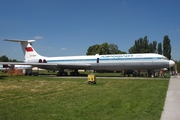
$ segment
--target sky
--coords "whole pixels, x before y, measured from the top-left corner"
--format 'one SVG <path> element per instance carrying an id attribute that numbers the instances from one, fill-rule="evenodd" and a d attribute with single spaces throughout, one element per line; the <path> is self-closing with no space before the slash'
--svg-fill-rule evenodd
<path id="1" fill-rule="evenodd" d="M 172 59 L 176 60 L 180 60 L 180 6 L 180 0 L 1 0 L 0 9 L 0 56 L 5 55 L 10 59 L 24 60 L 23 52 L 19 43 L 5 42 L 4 39 L 18 39 L 22 40 L 35 39 L 36 41 L 33 45 L 34 49 L 40 54 L 44 56 L 68 56 L 85 55 L 89 46 L 106 42 L 118 45 L 119 50 L 128 52 L 129 48 L 134 45 L 134 41 L 140 38 L 148 37 L 149 42 L 155 41 L 163 43 L 163 39 L 165 35 L 168 35 L 171 41 L 172 52 L 171 50 Z"/>

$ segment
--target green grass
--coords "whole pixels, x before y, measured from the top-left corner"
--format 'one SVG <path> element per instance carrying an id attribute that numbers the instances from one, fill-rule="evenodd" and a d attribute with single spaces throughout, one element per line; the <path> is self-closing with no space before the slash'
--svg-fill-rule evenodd
<path id="1" fill-rule="evenodd" d="M 0 120 L 54 120 L 58 119 L 67 120 L 133 120 L 159 120 L 162 112 L 169 80 L 169 78 L 161 79 L 163 78 L 155 79 L 140 79 L 142 80 L 134 79 L 98 79 L 96 85 L 90 85 L 86 84 L 86 78 L 76 78 L 72 79 L 68 78 L 51 78 L 30 76 L 22 77 L 23 76 L 15 77 L 0 77 Z"/>

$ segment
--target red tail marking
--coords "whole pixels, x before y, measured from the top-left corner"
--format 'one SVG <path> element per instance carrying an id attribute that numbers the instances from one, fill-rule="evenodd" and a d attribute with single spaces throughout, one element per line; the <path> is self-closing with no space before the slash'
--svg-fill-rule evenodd
<path id="1" fill-rule="evenodd" d="M 27 47 L 25 48 L 27 52 L 32 52 L 33 51 L 32 47 Z"/>

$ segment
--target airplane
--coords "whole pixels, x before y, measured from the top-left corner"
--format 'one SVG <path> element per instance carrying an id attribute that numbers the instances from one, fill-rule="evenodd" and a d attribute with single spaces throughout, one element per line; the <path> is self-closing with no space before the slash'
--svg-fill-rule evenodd
<path id="1" fill-rule="evenodd" d="M 9 64 L 14 65 L 12 64 L 21 65 L 31 65 L 34 67 L 38 67 L 38 68 L 50 70 L 57 71 L 57 76 L 65 76 L 69 74 L 63 70 L 68 69 L 75 70 L 72 72 L 70 72 L 70 75 L 79 75 L 78 69 L 91 70 L 104 70 L 115 71 L 136 70 L 153 70 L 157 69 L 168 68 L 174 66 L 175 62 L 171 60 L 168 60 L 165 56 L 154 53 L 150 53 L 132 54 L 117 54 L 103 55 L 95 54 L 97 55 L 79 56 L 71 56 L 49 57 L 38 54 L 32 46 L 32 43 L 36 41 L 34 40 L 14 40 L 6 39 L 3 41 L 16 42 L 20 43 L 24 54 L 25 59 L 24 62 L 0 62 L 0 64 Z"/>

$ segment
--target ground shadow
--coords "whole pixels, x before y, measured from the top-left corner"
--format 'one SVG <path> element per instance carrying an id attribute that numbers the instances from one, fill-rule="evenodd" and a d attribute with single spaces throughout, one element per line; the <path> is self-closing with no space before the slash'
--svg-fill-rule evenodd
<path id="1" fill-rule="evenodd" d="M 7 77 L 9 76 L 1 75 L 0 76 L 0 80 L 3 80 Z"/>

